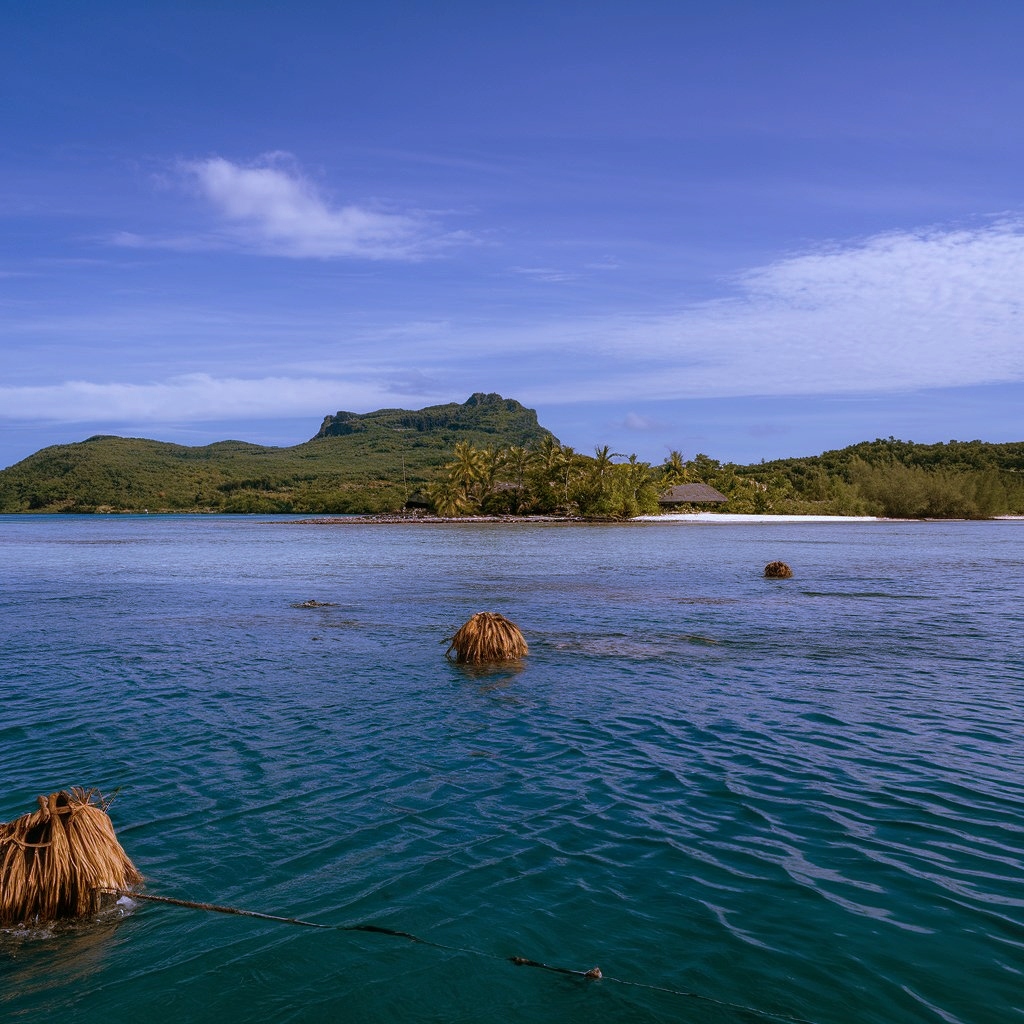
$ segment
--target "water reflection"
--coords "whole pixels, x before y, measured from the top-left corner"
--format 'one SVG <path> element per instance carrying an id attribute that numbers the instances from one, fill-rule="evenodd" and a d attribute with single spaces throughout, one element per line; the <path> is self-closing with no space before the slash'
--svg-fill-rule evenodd
<path id="1" fill-rule="evenodd" d="M 71 985 L 87 979 L 101 969 L 114 944 L 114 938 L 120 922 L 134 910 L 137 904 L 122 897 L 87 920 L 51 923 L 37 927 L 22 926 L 0 929 L 0 977 L 3 981 L 0 991 L 0 1005 L 52 989 L 55 978 L 60 978 L 62 984 Z"/>

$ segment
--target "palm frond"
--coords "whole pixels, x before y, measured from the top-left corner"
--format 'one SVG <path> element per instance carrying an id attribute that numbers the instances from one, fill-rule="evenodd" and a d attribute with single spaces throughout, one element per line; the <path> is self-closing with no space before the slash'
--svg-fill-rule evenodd
<path id="1" fill-rule="evenodd" d="M 0 926 L 52 921 L 83 916 L 99 909 L 101 889 L 127 889 L 141 884 L 143 878 L 117 841 L 105 802 L 96 790 L 77 788 L 37 797 L 39 808 L 0 826 Z"/>
<path id="2" fill-rule="evenodd" d="M 461 664 L 477 664 L 517 660 L 528 653 L 528 646 L 519 628 L 499 613 L 480 612 L 474 615 L 450 638 L 446 657 Z M 455 658 L 451 658 L 454 650 Z"/>

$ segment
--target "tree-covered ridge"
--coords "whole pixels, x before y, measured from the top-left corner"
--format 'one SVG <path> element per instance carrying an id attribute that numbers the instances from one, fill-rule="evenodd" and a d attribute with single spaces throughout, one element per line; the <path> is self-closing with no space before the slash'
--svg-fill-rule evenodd
<path id="1" fill-rule="evenodd" d="M 984 518 L 1002 514 L 1024 514 L 1024 442 L 992 443 L 979 441 L 920 444 L 891 437 L 862 443 L 808 457 L 779 460 L 736 469 L 776 499 L 795 507 L 817 506 L 828 511 L 875 514 L 900 518 Z"/>
<path id="2" fill-rule="evenodd" d="M 890 438 L 863 442 L 838 450 L 830 450 L 816 456 L 778 460 L 761 463 L 758 468 L 782 471 L 799 464 L 812 468 L 819 467 L 832 474 L 842 473 L 859 460 L 871 466 L 877 466 L 895 463 L 925 469 L 957 472 L 994 470 L 1024 473 L 1024 442 L 997 443 L 953 440 L 944 443 L 922 444 Z"/>
<path id="3" fill-rule="evenodd" d="M 536 412 L 497 395 L 475 395 L 462 405 L 435 407 L 446 411 L 433 428 L 402 425 L 401 418 L 417 414 L 394 409 L 358 416 L 359 428 L 345 434 L 321 434 L 302 444 L 285 448 L 259 446 L 239 441 L 224 441 L 199 448 L 151 440 L 100 435 L 78 443 L 48 447 L 0 473 L 0 512 L 183 511 L 249 512 L 375 512 L 402 509 L 409 498 L 437 475 L 461 439 L 477 446 L 537 443 L 553 436 L 537 423 Z"/>

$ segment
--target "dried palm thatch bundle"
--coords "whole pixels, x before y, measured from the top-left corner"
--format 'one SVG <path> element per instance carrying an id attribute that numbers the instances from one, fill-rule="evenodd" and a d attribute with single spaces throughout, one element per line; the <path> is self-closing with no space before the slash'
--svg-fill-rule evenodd
<path id="1" fill-rule="evenodd" d="M 793 575 L 792 569 L 785 563 L 781 561 L 773 561 L 766 565 L 764 572 L 766 578 L 780 579 L 791 578 Z"/>
<path id="2" fill-rule="evenodd" d="M 80 917 L 98 910 L 101 889 L 123 890 L 141 884 L 142 876 L 120 846 L 106 811 L 109 801 L 103 801 L 96 790 L 76 788 L 38 797 L 39 809 L 0 826 L 0 926 L 44 922 Z"/>
<path id="3" fill-rule="evenodd" d="M 478 664 L 516 660 L 528 654 L 528 646 L 519 628 L 499 613 L 480 612 L 474 615 L 450 638 L 446 656 L 450 661 L 454 650 L 456 662 L 462 664 Z"/>

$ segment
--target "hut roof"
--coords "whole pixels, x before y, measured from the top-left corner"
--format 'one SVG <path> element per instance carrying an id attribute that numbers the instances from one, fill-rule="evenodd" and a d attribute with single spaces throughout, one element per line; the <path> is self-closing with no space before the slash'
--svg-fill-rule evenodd
<path id="1" fill-rule="evenodd" d="M 659 504 L 666 505 L 682 504 L 723 503 L 729 500 L 726 496 L 711 486 L 703 483 L 690 483 L 673 486 L 658 497 Z"/>

